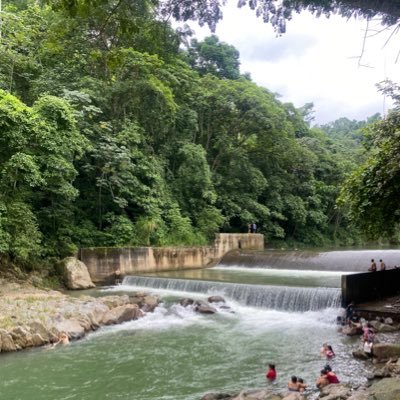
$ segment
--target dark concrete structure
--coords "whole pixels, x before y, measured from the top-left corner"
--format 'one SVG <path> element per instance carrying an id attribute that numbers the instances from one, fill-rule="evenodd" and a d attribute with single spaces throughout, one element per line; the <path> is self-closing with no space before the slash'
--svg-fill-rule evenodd
<path id="1" fill-rule="evenodd" d="M 377 300 L 400 294 L 400 269 L 392 269 L 388 270 L 347 275 L 342 275 L 341 285 L 342 289 L 342 306 L 345 307 L 351 302 L 357 304 L 375 300 Z"/>

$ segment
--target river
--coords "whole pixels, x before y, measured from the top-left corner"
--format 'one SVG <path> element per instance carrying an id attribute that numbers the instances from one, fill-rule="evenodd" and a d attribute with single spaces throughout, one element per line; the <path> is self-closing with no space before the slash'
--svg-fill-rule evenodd
<path id="1" fill-rule="evenodd" d="M 358 339 L 344 336 L 337 331 L 336 318 L 340 311 L 340 276 L 351 271 L 303 269 L 252 267 L 227 263 L 211 269 L 158 274 L 150 277 L 127 277 L 121 286 L 105 288 L 95 294 L 126 293 L 142 290 L 160 294 L 165 299 L 161 306 L 141 319 L 116 326 L 103 328 L 68 346 L 51 350 L 42 348 L 10 354 L 1 354 L 0 373 L 0 397 L 9 400 L 93 400 L 103 399 L 146 400 L 199 400 L 207 392 L 232 392 L 245 388 L 259 388 L 268 386 L 264 376 L 268 363 L 276 363 L 278 378 L 272 386 L 277 391 L 284 390 L 291 375 L 301 376 L 310 386 L 311 398 L 315 395 L 314 383 L 326 361 L 318 353 L 323 342 L 330 342 L 337 355 L 330 363 L 342 382 L 357 383 L 365 382 L 365 375 L 368 365 L 353 359 L 350 352 L 360 344 Z M 206 299 L 209 294 L 220 294 L 226 297 L 228 309 L 219 307 L 219 313 L 212 315 L 202 315 L 177 304 L 177 300 L 183 297 Z"/>

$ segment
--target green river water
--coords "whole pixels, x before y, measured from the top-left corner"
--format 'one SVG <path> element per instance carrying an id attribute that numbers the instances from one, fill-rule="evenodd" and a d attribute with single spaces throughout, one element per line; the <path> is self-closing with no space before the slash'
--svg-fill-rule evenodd
<path id="1" fill-rule="evenodd" d="M 199 400 L 207 392 L 231 392 L 244 388 L 259 388 L 268 385 L 265 379 L 266 363 L 273 362 L 277 365 L 278 378 L 272 386 L 277 390 L 284 390 L 291 375 L 301 376 L 311 387 L 310 394 L 315 393 L 314 382 L 325 362 L 319 355 L 319 349 L 323 342 L 330 342 L 338 356 L 330 363 L 343 382 L 363 382 L 366 365 L 352 358 L 351 349 L 359 345 L 358 340 L 345 337 L 337 332 L 336 319 L 340 309 L 334 308 L 303 312 L 293 312 L 247 306 L 228 298 L 229 310 L 220 308 L 218 313 L 213 315 L 201 315 L 177 305 L 175 301 L 183 296 L 207 299 L 207 293 L 181 293 L 176 290 L 153 290 L 164 297 L 165 302 L 156 311 L 139 320 L 116 326 L 103 328 L 68 346 L 51 350 L 38 349 L 9 354 L 0 354 L 0 398 L 7 400 L 94 400 L 102 399 L 147 400 Z M 195 271 L 168 275 L 181 278 L 236 282 L 263 285 L 268 284 L 319 287 L 324 286 L 339 287 L 340 273 L 332 271 L 278 271 L 247 270 L 243 268 L 220 268 L 207 271 Z M 103 293 L 127 293 L 141 289 L 135 286 L 124 285 L 106 289 Z"/>

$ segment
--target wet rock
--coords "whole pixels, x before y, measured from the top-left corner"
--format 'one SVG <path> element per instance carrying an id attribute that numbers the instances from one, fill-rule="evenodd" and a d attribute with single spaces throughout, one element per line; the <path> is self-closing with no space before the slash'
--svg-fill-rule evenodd
<path id="1" fill-rule="evenodd" d="M 136 319 L 141 315 L 140 311 L 136 305 L 130 304 L 125 305 L 117 307 L 110 310 L 104 315 L 102 322 L 105 325 L 120 324 L 118 323 L 126 322 L 131 320 Z"/>
<path id="2" fill-rule="evenodd" d="M 205 314 L 213 314 L 217 312 L 217 310 L 213 307 L 208 304 L 208 303 L 201 301 L 196 301 L 194 310 L 197 312 Z"/>
<path id="3" fill-rule="evenodd" d="M 398 344 L 386 343 L 377 343 L 379 344 L 374 344 L 373 349 L 373 353 L 374 359 L 375 357 L 378 362 L 382 362 L 387 361 L 391 358 L 396 358 L 400 357 L 400 345 Z"/>
<path id="4" fill-rule="evenodd" d="M 201 400 L 230 400 L 231 398 L 232 397 L 228 394 L 220 393 L 208 393 L 201 398 Z"/>
<path id="5" fill-rule="evenodd" d="M 184 298 L 179 301 L 179 304 L 184 307 L 186 307 L 194 304 L 194 300 L 190 298 Z"/>
<path id="6" fill-rule="evenodd" d="M 209 303 L 225 303 L 225 299 L 221 296 L 220 296 L 214 295 L 216 296 L 211 296 L 207 299 Z"/>
<path id="7" fill-rule="evenodd" d="M 70 289 L 86 289 L 96 287 L 91 280 L 88 270 L 85 264 L 76 258 L 74 257 L 68 257 L 63 259 L 60 264 L 63 271 L 64 278 L 66 286 Z"/>
<path id="8" fill-rule="evenodd" d="M 352 394 L 351 391 L 351 387 L 350 389 L 347 385 L 341 384 L 331 384 L 322 388 L 320 394 L 319 393 L 319 398 L 323 398 L 325 400 L 342 400 L 346 399 Z"/>
<path id="9" fill-rule="evenodd" d="M 158 297 L 149 295 L 146 295 L 143 300 L 143 304 L 142 309 L 144 312 L 151 312 L 159 305 L 160 301 L 160 300 Z"/>

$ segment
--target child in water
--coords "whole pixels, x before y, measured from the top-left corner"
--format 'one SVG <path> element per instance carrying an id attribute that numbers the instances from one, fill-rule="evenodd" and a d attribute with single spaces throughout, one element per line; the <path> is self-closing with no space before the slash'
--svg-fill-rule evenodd
<path id="1" fill-rule="evenodd" d="M 269 364 L 269 369 L 266 374 L 266 378 L 271 382 L 275 380 L 277 376 L 276 369 L 274 364 Z"/>

